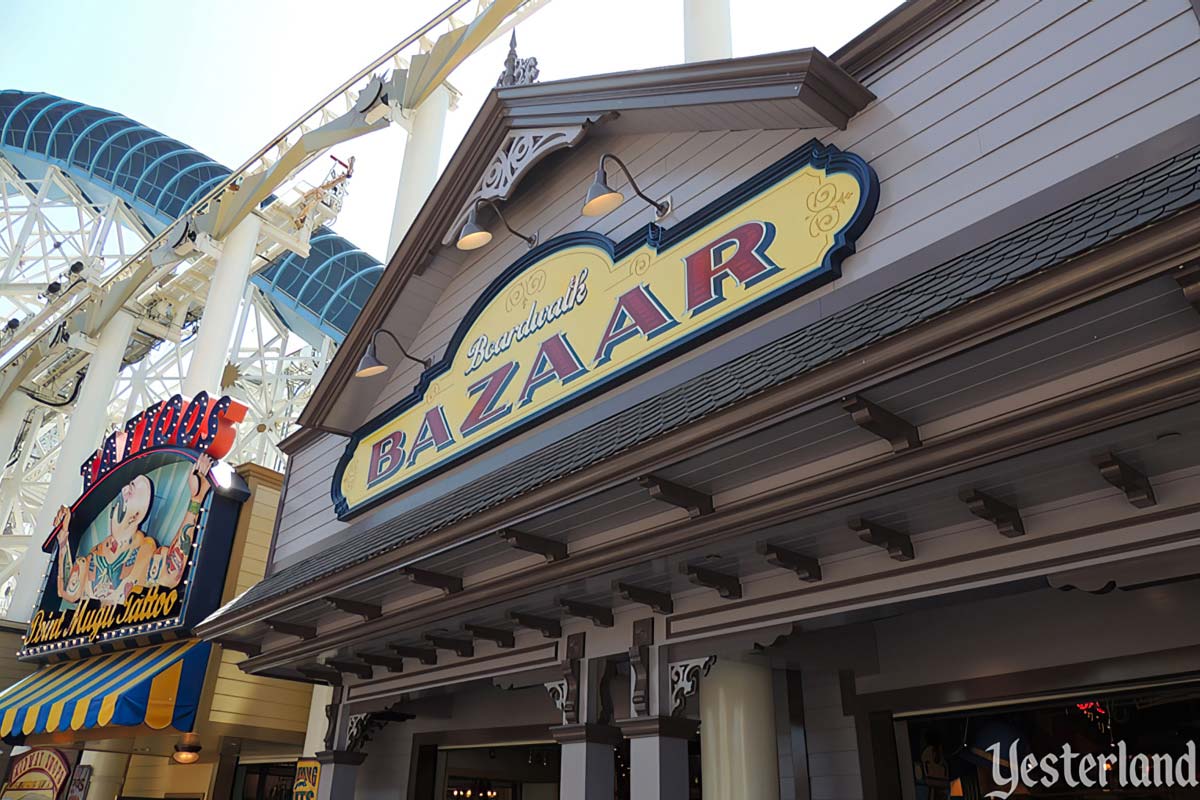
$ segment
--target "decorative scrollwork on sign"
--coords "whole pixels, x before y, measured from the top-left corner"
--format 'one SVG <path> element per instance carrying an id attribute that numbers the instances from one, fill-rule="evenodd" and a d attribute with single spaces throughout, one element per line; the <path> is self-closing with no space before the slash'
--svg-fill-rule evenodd
<path id="1" fill-rule="evenodd" d="M 544 269 L 536 269 L 511 284 L 505 298 L 506 311 L 523 310 L 527 308 L 530 302 L 531 296 L 535 295 L 544 289 L 547 281 L 547 276 Z"/>
<path id="2" fill-rule="evenodd" d="M 811 212 L 808 218 L 810 234 L 816 236 L 835 230 L 841 223 L 841 206 L 850 199 L 846 194 L 839 196 L 837 189 L 832 182 L 821 182 L 806 200 L 807 211 Z"/>
<path id="3" fill-rule="evenodd" d="M 682 715 L 687 699 L 698 691 L 700 678 L 708 674 L 716 660 L 716 656 L 709 656 L 695 659 L 670 664 L 669 673 L 672 701 L 672 716 Z"/>
<path id="4" fill-rule="evenodd" d="M 456 240 L 468 214 L 479 199 L 504 200 L 510 197 L 523 175 L 543 158 L 551 153 L 574 145 L 582 138 L 586 124 L 539 128 L 511 130 L 493 156 L 479 181 L 464 203 L 450 228 L 443 239 L 443 244 L 450 245 Z"/>

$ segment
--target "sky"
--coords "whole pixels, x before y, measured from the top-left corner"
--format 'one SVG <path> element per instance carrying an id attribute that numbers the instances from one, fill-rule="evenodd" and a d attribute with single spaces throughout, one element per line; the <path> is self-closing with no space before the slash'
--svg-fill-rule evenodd
<path id="1" fill-rule="evenodd" d="M 0 27 L 0 89 L 43 91 L 118 112 L 173 137 L 234 168 L 327 93 L 444 8 L 450 0 L 334 0 L 206 0 L 199 2 L 148 0 L 5 0 Z M 553 0 L 517 27 L 519 54 L 537 57 L 542 81 L 683 62 L 683 0 Z M 897 5 L 896 0 L 731 0 L 733 54 L 739 56 L 808 47 L 830 54 Z M 393 126 L 334 149 L 337 157 L 358 159 L 348 198 L 334 229 L 384 262 L 405 134 Z M 444 166 L 503 68 L 507 36 L 475 54 L 449 80 L 463 95 L 448 120 L 441 153 Z"/>

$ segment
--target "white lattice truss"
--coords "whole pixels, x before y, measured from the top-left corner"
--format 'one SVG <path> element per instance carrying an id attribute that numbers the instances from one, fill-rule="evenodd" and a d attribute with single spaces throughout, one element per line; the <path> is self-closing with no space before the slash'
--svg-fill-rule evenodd
<path id="1" fill-rule="evenodd" d="M 28 317 L 45 304 L 49 286 L 57 281 L 61 293 L 72 282 L 100 283 L 152 238 L 134 213 L 118 198 L 99 205 L 88 200 L 70 178 L 52 166 L 41 180 L 24 179 L 6 159 L 0 160 L 0 322 Z M 249 408 L 229 462 L 250 462 L 282 470 L 283 458 L 276 445 L 289 431 L 334 351 L 330 340 L 314 348 L 289 331 L 254 285 L 247 285 L 221 389 Z M 28 413 L 17 446 L 0 467 L 0 585 L 7 579 L 40 507 L 72 406 L 71 399 L 90 345 L 76 334 L 58 347 L 49 367 L 25 383 L 22 390 L 39 400 Z M 190 359 L 194 330 L 207 284 L 199 277 L 211 269 L 211 256 L 196 252 L 146 297 L 147 305 L 109 407 L 109 420 L 114 429 L 138 410 L 179 392 Z M 171 326 L 163 311 L 170 312 L 180 324 Z M 83 272 L 72 273 L 72 264 L 84 263 Z M 315 220 L 328 223 L 331 213 L 322 213 Z"/>

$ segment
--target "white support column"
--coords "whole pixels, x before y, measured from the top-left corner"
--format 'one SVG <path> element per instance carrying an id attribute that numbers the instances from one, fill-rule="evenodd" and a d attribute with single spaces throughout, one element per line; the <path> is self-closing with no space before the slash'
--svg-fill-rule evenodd
<path id="1" fill-rule="evenodd" d="M 134 328 L 135 318 L 127 312 L 121 310 L 110 321 L 99 338 L 70 417 L 66 436 L 61 445 L 54 470 L 47 488 L 45 501 L 35 518 L 34 539 L 24 556 L 8 612 L 8 620 L 27 621 L 37 600 L 50 555 L 43 553 L 40 547 L 42 541 L 51 531 L 54 518 L 60 506 L 71 503 L 82 489 L 82 479 L 79 468 L 101 443 L 107 428 L 107 409 L 121 368 L 124 355 Z"/>
<path id="2" fill-rule="evenodd" d="M 452 100 L 451 92 L 443 83 L 412 112 L 410 132 L 404 151 L 388 248 L 388 258 L 394 253 L 429 194 L 437 180 L 445 122 Z"/>
<path id="3" fill-rule="evenodd" d="M 701 770 L 704 797 L 708 800 L 779 799 L 779 786 L 774 699 L 770 666 L 765 663 L 742 662 L 719 658 L 709 673 L 700 683 L 701 729 Z"/>
<path id="4" fill-rule="evenodd" d="M 33 401 L 21 391 L 15 391 L 0 406 L 0 472 L 2 472 L 12 453 L 26 416 L 33 405 Z M 0 527 L 4 519 L 0 518 Z"/>
<path id="5" fill-rule="evenodd" d="M 0 532 L 4 529 L 19 497 L 22 481 L 18 478 L 24 475 L 35 443 L 37 433 L 45 417 L 42 411 L 38 409 L 30 419 L 30 434 L 22 441 L 20 451 L 17 456 L 8 480 L 0 482 Z M 0 579 L 0 586 L 7 579 L 7 575 Z M 26 396 L 22 395 L 28 402 L 33 403 Z"/>
<path id="6" fill-rule="evenodd" d="M 732 58 L 730 1 L 726 0 L 684 0 L 684 40 L 685 62 L 689 63 Z"/>
<path id="7" fill-rule="evenodd" d="M 251 213 L 237 225 L 226 239 L 214 272 L 187 374 L 183 384 L 183 395 L 194 396 L 202 390 L 217 395 L 220 390 L 220 380 L 228 357 L 231 339 L 238 316 L 239 306 L 254 258 L 261 225 L 260 218 Z"/>

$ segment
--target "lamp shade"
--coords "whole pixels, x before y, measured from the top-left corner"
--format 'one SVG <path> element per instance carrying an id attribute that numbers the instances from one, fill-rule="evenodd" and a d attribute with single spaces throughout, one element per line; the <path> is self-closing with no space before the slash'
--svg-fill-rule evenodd
<path id="1" fill-rule="evenodd" d="M 456 244 L 457 248 L 465 251 L 474 250 L 484 246 L 490 242 L 493 235 L 478 223 L 476 208 L 472 208 L 462 229 Z"/>
<path id="2" fill-rule="evenodd" d="M 588 190 L 582 210 L 582 214 L 586 216 L 602 216 L 614 210 L 623 203 L 624 197 L 621 192 L 612 189 L 607 183 L 607 178 L 604 168 L 599 168 L 596 173 L 594 180 Z"/>
<path id="3" fill-rule="evenodd" d="M 375 343 L 372 339 L 361 358 L 355 373 L 356 377 L 363 378 L 380 374 L 388 370 L 388 366 L 378 358 Z"/>

